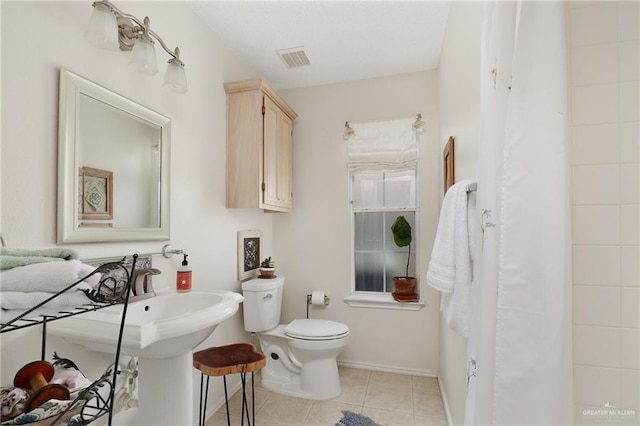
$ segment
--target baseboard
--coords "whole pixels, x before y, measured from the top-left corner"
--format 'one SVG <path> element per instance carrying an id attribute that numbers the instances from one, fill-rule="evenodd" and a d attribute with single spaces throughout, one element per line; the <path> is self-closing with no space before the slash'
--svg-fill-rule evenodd
<path id="1" fill-rule="evenodd" d="M 445 388 L 444 387 L 440 379 L 438 377 L 438 385 L 440 390 L 440 394 L 442 399 L 443 404 L 447 423 L 449 426 L 453 425 L 447 397 Z"/>
<path id="2" fill-rule="evenodd" d="M 338 360 L 337 362 L 339 366 L 350 368 L 361 369 L 402 374 L 412 375 L 437 378 L 437 373 L 432 371 L 426 370 L 413 369 L 395 366 L 367 363 L 348 361 Z"/>

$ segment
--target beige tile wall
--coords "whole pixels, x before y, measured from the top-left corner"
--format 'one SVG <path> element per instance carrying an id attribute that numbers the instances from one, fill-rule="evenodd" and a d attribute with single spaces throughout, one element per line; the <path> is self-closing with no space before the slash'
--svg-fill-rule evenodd
<path id="1" fill-rule="evenodd" d="M 639 70 L 638 66 L 639 38 L 638 24 L 639 2 L 567 2 L 569 79 L 570 85 L 573 198 L 574 365 L 575 424 L 586 424 L 605 421 L 613 423 L 638 422 L 639 414 L 633 420 L 623 417 L 603 419 L 585 415 L 585 409 L 600 408 L 608 402 L 619 408 L 640 410 L 639 344 L 640 326 L 640 210 L 640 178 L 639 174 L 640 146 L 638 128 Z"/>

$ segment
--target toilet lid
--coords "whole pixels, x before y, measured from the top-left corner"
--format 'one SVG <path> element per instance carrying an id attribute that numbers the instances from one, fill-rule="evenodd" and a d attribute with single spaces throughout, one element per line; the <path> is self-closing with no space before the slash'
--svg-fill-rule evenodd
<path id="1" fill-rule="evenodd" d="M 296 319 L 286 326 L 284 333 L 290 337 L 311 340 L 326 340 L 339 338 L 348 334 L 349 328 L 344 324 L 337 322 L 327 320 L 315 319 Z"/>

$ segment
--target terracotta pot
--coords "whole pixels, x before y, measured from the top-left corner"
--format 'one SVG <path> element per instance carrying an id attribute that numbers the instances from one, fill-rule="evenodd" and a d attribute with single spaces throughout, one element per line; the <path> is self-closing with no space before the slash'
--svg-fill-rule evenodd
<path id="1" fill-rule="evenodd" d="M 417 278 L 413 277 L 395 276 L 397 277 L 393 277 L 393 280 L 395 288 L 395 293 L 400 294 L 415 295 L 416 279 Z"/>
<path id="2" fill-rule="evenodd" d="M 260 278 L 271 278 L 273 277 L 275 272 L 275 268 L 268 268 L 260 267 L 259 270 L 260 274 Z"/>

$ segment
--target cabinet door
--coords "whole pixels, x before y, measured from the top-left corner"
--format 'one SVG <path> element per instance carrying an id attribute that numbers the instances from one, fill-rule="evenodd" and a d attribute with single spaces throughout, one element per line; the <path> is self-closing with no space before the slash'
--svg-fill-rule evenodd
<path id="1" fill-rule="evenodd" d="M 277 177 L 278 186 L 277 189 L 277 195 L 281 206 L 291 209 L 292 205 L 292 120 L 282 112 L 278 116 L 278 124 L 277 128 L 278 138 Z"/>
<path id="2" fill-rule="evenodd" d="M 279 206 L 278 197 L 277 163 L 278 151 L 278 122 L 279 108 L 268 98 L 264 96 L 264 106 L 265 110 L 264 117 L 264 125 L 263 148 L 264 155 L 263 180 L 264 184 L 263 189 L 263 203 L 266 205 L 275 206 Z"/>
<path id="3" fill-rule="evenodd" d="M 283 209 L 290 209 L 292 204 L 291 200 L 292 184 L 292 120 L 283 113 L 275 103 L 268 98 L 264 97 L 265 112 L 264 117 L 264 180 L 263 203 L 266 207 L 271 206 Z"/>

